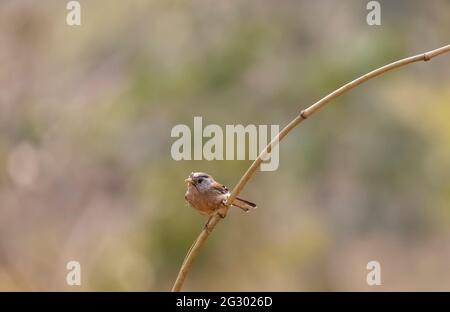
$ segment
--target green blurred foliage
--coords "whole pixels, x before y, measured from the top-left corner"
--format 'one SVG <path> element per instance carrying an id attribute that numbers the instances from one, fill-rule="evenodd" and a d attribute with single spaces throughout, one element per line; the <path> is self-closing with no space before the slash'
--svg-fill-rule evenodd
<path id="1" fill-rule="evenodd" d="M 192 171 L 206 171 L 231 188 L 248 167 L 251 161 L 174 161 L 170 154 L 172 127 L 180 123 L 193 127 L 193 116 L 202 116 L 204 125 L 251 124 L 286 124 L 303 109 L 345 83 L 389 62 L 450 43 L 450 2 L 434 1 L 432 6 L 420 1 L 382 1 L 382 26 L 367 26 L 365 1 L 222 1 L 82 1 L 82 27 L 70 27 L 65 24 L 65 1 L 6 1 L 0 2 L 0 290 L 169 290 L 186 252 L 206 221 L 184 202 L 184 178 Z M 450 190 L 450 91 L 449 58 L 447 54 L 427 63 L 412 65 L 370 81 L 342 97 L 296 129 L 281 145 L 279 170 L 257 173 L 242 195 L 258 203 L 259 209 L 247 215 L 233 210 L 218 227 L 196 261 L 185 286 L 187 290 L 374 290 L 366 285 L 366 263 L 375 259 L 382 263 L 383 284 L 375 290 L 447 290 L 450 286 L 449 262 Z M 82 288 L 66 286 L 67 261 L 78 260 L 82 266 Z"/>

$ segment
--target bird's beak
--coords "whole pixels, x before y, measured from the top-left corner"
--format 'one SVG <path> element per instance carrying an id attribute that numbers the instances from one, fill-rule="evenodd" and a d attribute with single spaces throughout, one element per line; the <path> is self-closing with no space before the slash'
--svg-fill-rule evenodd
<path id="1" fill-rule="evenodd" d="M 193 184 L 193 179 L 192 181 L 191 177 L 189 177 L 183 181 L 185 181 L 185 183 L 189 184 Z"/>

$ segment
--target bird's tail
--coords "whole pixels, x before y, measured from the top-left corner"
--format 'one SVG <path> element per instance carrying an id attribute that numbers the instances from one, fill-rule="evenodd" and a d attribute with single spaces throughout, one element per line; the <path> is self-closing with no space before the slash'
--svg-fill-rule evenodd
<path id="1" fill-rule="evenodd" d="M 247 212 L 252 209 L 256 209 L 257 208 L 256 204 L 253 203 L 243 199 L 237 197 L 234 201 L 232 205 L 241 209 Z"/>

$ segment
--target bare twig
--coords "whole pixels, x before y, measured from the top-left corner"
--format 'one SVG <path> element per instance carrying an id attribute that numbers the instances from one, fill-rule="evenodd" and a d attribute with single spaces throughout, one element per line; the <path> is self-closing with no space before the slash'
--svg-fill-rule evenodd
<path id="1" fill-rule="evenodd" d="M 442 47 L 425 53 L 402 59 L 379 68 L 372 71 L 346 84 L 307 108 L 301 111 L 299 115 L 294 119 L 284 128 L 279 133 L 266 147 L 248 169 L 239 181 L 232 191 L 228 199 L 227 204 L 228 209 L 230 205 L 241 192 L 245 186 L 254 174 L 262 162 L 275 146 L 293 129 L 306 119 L 319 110 L 331 101 L 346 92 L 371 79 L 392 70 L 415 62 L 424 61 L 428 61 L 435 57 L 445 53 L 450 52 L 450 44 Z M 209 226 L 202 231 L 188 252 L 171 291 L 180 291 L 194 260 L 211 232 L 220 221 L 221 217 L 216 213 L 209 222 Z"/>

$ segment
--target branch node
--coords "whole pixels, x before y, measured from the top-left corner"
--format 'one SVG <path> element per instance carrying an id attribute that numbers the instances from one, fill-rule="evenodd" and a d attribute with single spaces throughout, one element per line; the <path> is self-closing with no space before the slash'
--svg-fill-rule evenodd
<path id="1" fill-rule="evenodd" d="M 423 57 L 424 61 L 428 61 L 432 59 L 431 58 L 429 54 L 428 53 L 424 53 Z"/>
<path id="2" fill-rule="evenodd" d="M 302 110 L 300 114 L 300 115 L 303 119 L 307 119 L 309 117 L 306 115 L 306 111 L 304 110 Z"/>

